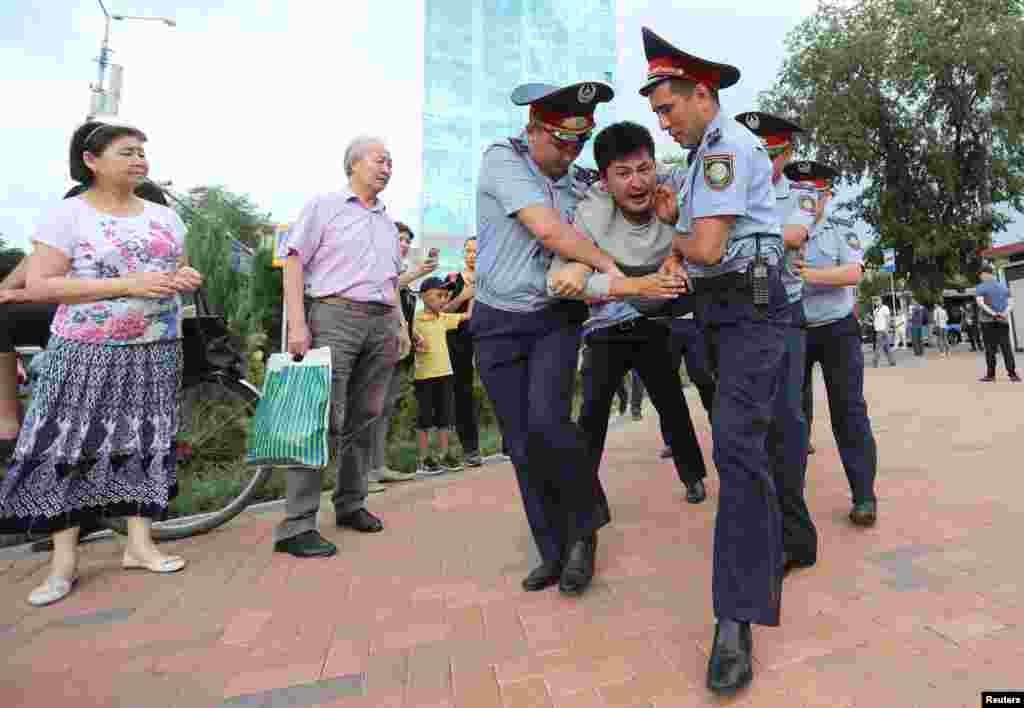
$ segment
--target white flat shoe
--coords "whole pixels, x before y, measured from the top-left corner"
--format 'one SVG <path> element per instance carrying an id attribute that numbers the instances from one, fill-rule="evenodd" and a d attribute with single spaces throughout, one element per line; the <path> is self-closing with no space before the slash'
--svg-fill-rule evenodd
<path id="1" fill-rule="evenodd" d="M 127 554 L 123 557 L 122 566 L 125 569 L 142 569 L 157 573 L 171 573 L 179 571 L 186 566 L 186 562 L 184 558 L 177 556 L 166 556 L 149 563 L 142 562 Z"/>
<path id="2" fill-rule="evenodd" d="M 34 589 L 28 597 L 28 601 L 31 605 L 39 607 L 49 605 L 57 602 L 69 595 L 78 580 L 78 576 L 76 575 L 69 579 L 56 576 L 49 576 L 42 585 Z"/>

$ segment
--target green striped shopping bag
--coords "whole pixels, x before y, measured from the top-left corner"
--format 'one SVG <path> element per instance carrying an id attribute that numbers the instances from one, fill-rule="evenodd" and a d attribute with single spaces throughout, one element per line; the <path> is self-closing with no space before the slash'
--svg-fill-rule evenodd
<path id="1" fill-rule="evenodd" d="M 322 468 L 328 464 L 328 438 L 331 389 L 331 355 L 328 346 L 310 350 L 301 361 L 293 361 L 290 353 L 272 354 L 268 362 L 262 395 L 252 421 L 247 459 L 251 465 L 274 465 Z"/>

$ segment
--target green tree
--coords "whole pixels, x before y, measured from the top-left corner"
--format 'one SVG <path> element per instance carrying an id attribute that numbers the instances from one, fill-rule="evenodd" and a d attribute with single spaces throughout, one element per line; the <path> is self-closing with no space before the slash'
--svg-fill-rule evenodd
<path id="1" fill-rule="evenodd" d="M 269 215 L 261 213 L 247 197 L 234 194 L 221 187 L 204 187 L 193 190 L 176 205 L 188 228 L 186 248 L 190 261 L 204 276 L 204 291 L 212 308 L 225 316 L 232 331 L 251 347 L 251 336 L 264 333 L 264 319 L 267 315 L 265 295 L 254 297 L 251 275 L 235 267 L 237 243 L 243 243 L 249 251 L 260 244 L 261 233 L 270 228 Z"/>
<path id="2" fill-rule="evenodd" d="M 897 249 L 897 272 L 910 276 L 908 286 L 916 291 L 940 292 L 946 280 L 976 273 L 979 251 L 991 244 L 992 232 L 1006 229 L 1008 218 L 990 208 L 994 203 L 1020 210 L 1024 185 L 1024 148 L 1019 144 L 1024 122 L 1024 85 L 1010 79 L 1024 73 L 1024 29 L 1021 0 L 863 0 L 853 5 L 823 0 L 816 11 L 787 37 L 787 56 L 774 88 L 760 98 L 764 110 L 798 116 L 813 146 L 803 152 L 838 168 L 850 183 L 860 182 L 864 191 L 841 207 L 873 228 L 880 235 L 868 253 L 869 262 L 880 263 L 882 248 Z"/>

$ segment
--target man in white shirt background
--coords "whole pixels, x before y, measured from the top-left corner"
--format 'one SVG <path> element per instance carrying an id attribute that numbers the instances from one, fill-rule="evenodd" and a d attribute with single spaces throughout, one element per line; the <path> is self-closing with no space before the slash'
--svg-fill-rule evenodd
<path id="1" fill-rule="evenodd" d="M 875 297 L 873 301 L 874 305 L 873 319 L 876 336 L 876 346 L 874 350 L 873 367 L 878 367 L 880 353 L 884 351 L 891 367 L 896 365 L 892 352 L 892 341 L 890 330 L 892 316 L 889 308 L 880 297 Z"/>

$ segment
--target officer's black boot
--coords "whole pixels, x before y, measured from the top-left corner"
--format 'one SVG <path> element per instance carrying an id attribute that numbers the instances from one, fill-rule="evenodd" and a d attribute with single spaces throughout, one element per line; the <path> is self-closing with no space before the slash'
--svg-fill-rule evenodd
<path id="1" fill-rule="evenodd" d="M 575 542 L 569 547 L 559 584 L 560 591 L 566 595 L 581 595 L 591 583 L 594 574 L 597 542 L 597 534 L 594 533 Z"/>
<path id="2" fill-rule="evenodd" d="M 707 680 L 707 687 L 715 693 L 724 694 L 735 692 L 749 684 L 752 679 L 752 636 L 750 623 L 721 618 L 716 626 L 715 636 L 708 667 Z"/>

